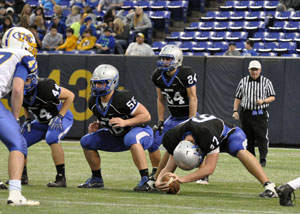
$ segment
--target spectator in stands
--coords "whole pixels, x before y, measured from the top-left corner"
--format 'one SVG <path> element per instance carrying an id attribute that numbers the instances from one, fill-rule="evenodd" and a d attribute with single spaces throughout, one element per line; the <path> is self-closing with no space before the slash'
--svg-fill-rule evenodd
<path id="1" fill-rule="evenodd" d="M 34 23 L 37 26 L 37 30 L 40 35 L 41 36 L 43 37 L 39 38 L 42 40 L 45 35 L 47 31 L 46 27 L 45 26 L 44 20 L 42 16 L 37 16 Z"/>
<path id="2" fill-rule="evenodd" d="M 86 29 L 91 29 L 92 35 L 92 36 L 97 37 L 96 28 L 92 23 L 92 18 L 89 16 L 88 16 L 84 19 L 84 23 L 85 24 L 81 25 L 80 30 L 80 36 L 83 37 L 85 36 L 83 35 Z"/>
<path id="3" fill-rule="evenodd" d="M 59 17 L 60 21 L 62 21 L 64 24 L 66 20 L 66 17 L 63 13 L 62 7 L 59 5 L 55 5 L 53 9 L 54 14 L 52 15 Z"/>
<path id="4" fill-rule="evenodd" d="M 91 17 L 92 19 L 92 25 L 93 23 L 96 27 L 97 21 L 97 15 L 95 14 L 94 13 L 91 7 L 87 6 L 85 7 L 84 8 L 84 13 L 88 15 L 87 16 Z"/>
<path id="5" fill-rule="evenodd" d="M 92 35 L 92 30 L 90 29 L 86 29 L 84 33 L 84 37 L 81 41 L 77 46 L 77 49 L 80 50 L 89 50 L 93 49 L 97 40 L 97 38 L 96 37 Z"/>
<path id="6" fill-rule="evenodd" d="M 129 33 L 129 26 L 124 24 L 121 18 L 116 18 L 113 23 L 114 25 L 114 31 L 113 36 L 115 37 L 116 49 L 117 53 L 120 54 L 124 54 L 125 51 L 128 45 Z"/>
<path id="7" fill-rule="evenodd" d="M 65 23 L 67 27 L 70 27 L 74 22 L 78 22 L 80 19 L 80 7 L 76 6 L 73 6 L 71 10 L 71 14 L 70 15 L 69 14 Z"/>
<path id="8" fill-rule="evenodd" d="M 98 4 L 99 0 L 86 0 L 86 5 L 92 9 L 92 10 L 96 8 Z"/>
<path id="9" fill-rule="evenodd" d="M 276 10 L 281 12 L 286 11 L 295 11 L 300 10 L 300 1 L 298 0 L 280 0 L 280 1 L 277 6 Z"/>
<path id="10" fill-rule="evenodd" d="M 228 49 L 224 54 L 224 56 L 239 56 L 242 54 L 237 50 L 236 49 L 236 44 L 234 42 L 230 42 L 232 43 L 229 43 Z"/>
<path id="11" fill-rule="evenodd" d="M 151 46 L 145 43 L 144 42 L 144 34 L 142 33 L 137 33 L 136 36 L 136 42 L 134 42 L 130 43 L 125 53 L 125 55 L 145 56 L 148 56 L 155 55 L 155 54 L 152 49 Z"/>
<path id="12" fill-rule="evenodd" d="M 30 5 L 29 4 L 25 4 L 20 14 L 20 18 L 23 18 L 21 17 L 25 14 L 29 16 L 30 17 L 32 13 L 32 9 Z"/>
<path id="13" fill-rule="evenodd" d="M 46 10 L 53 11 L 53 7 L 57 4 L 59 5 L 61 4 L 61 0 L 39 0 L 39 6 L 45 9 Z"/>
<path id="14" fill-rule="evenodd" d="M 97 12 L 99 13 L 103 10 L 107 11 L 108 9 L 113 7 L 117 9 L 119 9 L 123 4 L 124 0 L 100 0 L 97 7 Z"/>
<path id="15" fill-rule="evenodd" d="M 254 41 L 247 39 L 245 43 L 246 52 L 245 50 L 241 55 L 242 56 L 258 56 L 258 54 L 254 48 L 253 50 L 254 45 Z"/>
<path id="16" fill-rule="evenodd" d="M 3 36 L 6 31 L 10 28 L 14 26 L 12 20 L 13 19 L 9 16 L 5 16 L 4 21 L 5 22 L 1 25 L 0 26 L 0 38 L 2 39 Z"/>
<path id="17" fill-rule="evenodd" d="M 104 29 L 104 35 L 101 36 L 97 41 L 95 46 L 97 47 L 97 53 L 102 54 L 107 54 L 114 53 L 115 45 L 115 40 L 113 36 L 112 35 L 113 32 L 111 28 L 108 27 Z"/>
<path id="18" fill-rule="evenodd" d="M 87 5 L 86 4 L 85 0 L 71 0 L 70 3 L 71 8 L 73 6 L 77 6 L 81 8 L 83 8 Z"/>
<path id="19" fill-rule="evenodd" d="M 16 14 L 15 13 L 13 8 L 12 7 L 8 7 L 6 10 L 6 16 L 8 16 L 12 17 L 13 24 L 15 24 L 19 23 L 20 19 L 19 21 L 19 16 Z"/>
<path id="20" fill-rule="evenodd" d="M 67 37 L 64 44 L 59 46 L 55 49 L 58 50 L 71 51 L 75 49 L 77 45 L 77 37 L 73 34 L 74 32 L 72 28 L 68 28 L 66 31 L 66 35 Z"/>
<path id="21" fill-rule="evenodd" d="M 71 27 L 74 31 L 74 35 L 78 38 L 80 38 L 80 29 L 82 24 L 83 26 L 84 22 L 84 21 L 87 16 L 87 14 L 81 13 L 80 16 L 80 20 L 76 22 L 74 22 L 71 26 Z"/>
<path id="22" fill-rule="evenodd" d="M 35 12 L 30 15 L 30 24 L 36 23 L 35 22 L 35 20 L 37 16 L 42 16 L 44 20 L 44 9 L 41 7 L 37 7 L 35 11 Z"/>
<path id="23" fill-rule="evenodd" d="M 114 8 L 109 8 L 104 16 L 104 23 L 106 23 L 108 27 L 113 28 L 113 22 L 115 18 L 116 14 L 116 12 Z"/>
<path id="24" fill-rule="evenodd" d="M 56 25 L 52 25 L 50 28 L 50 32 L 46 34 L 42 42 L 42 46 L 43 50 L 56 50 L 57 47 L 63 44 L 63 38 L 62 34 L 58 33 L 57 27 Z"/>
<path id="25" fill-rule="evenodd" d="M 42 40 L 44 36 L 43 34 L 42 36 L 42 34 L 38 32 L 38 26 L 36 24 L 32 24 L 29 26 L 29 30 L 31 31 L 35 38 L 37 45 L 37 49 L 40 50 L 42 49 Z"/>
<path id="26" fill-rule="evenodd" d="M 28 29 L 30 24 L 29 25 L 30 21 L 30 16 L 26 14 L 25 13 L 22 17 L 21 15 L 20 24 L 19 22 L 19 27 L 23 27 L 27 29 Z"/>
<path id="27" fill-rule="evenodd" d="M 58 33 L 59 33 L 64 37 L 62 38 L 66 38 L 66 26 L 64 22 L 60 20 L 61 19 L 57 16 L 54 16 L 52 19 L 52 21 L 50 25 L 51 28 L 52 25 L 56 25 Z"/>
<path id="28" fill-rule="evenodd" d="M 141 32 L 145 35 L 147 35 L 147 30 L 151 28 L 152 26 L 151 20 L 149 19 L 148 15 L 143 12 L 143 8 L 139 7 L 136 7 L 135 12 L 136 13 L 131 13 L 127 15 L 127 19 L 129 22 L 129 26 L 132 31 L 133 29 L 133 34 L 135 35 L 136 33 Z"/>
<path id="29" fill-rule="evenodd" d="M 15 14 L 17 14 L 19 17 L 19 21 L 20 20 L 20 16 L 18 15 L 20 15 L 25 5 L 25 2 L 22 0 L 14 0 L 14 3 L 12 7 L 13 7 Z M 18 22 L 20 21 L 16 22 L 16 23 L 20 23 Z"/>

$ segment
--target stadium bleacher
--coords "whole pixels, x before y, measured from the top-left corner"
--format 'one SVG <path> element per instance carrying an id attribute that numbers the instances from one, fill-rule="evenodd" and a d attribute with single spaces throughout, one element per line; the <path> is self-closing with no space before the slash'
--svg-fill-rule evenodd
<path id="1" fill-rule="evenodd" d="M 164 43 L 160 42 L 159 44 L 171 44 L 175 42 L 181 47 L 184 52 L 192 53 L 195 55 L 221 55 L 227 50 L 229 42 L 235 42 L 238 50 L 244 51 L 244 42 L 248 39 L 255 41 L 255 48 L 261 56 L 275 56 L 296 57 L 300 51 L 299 45 L 300 39 L 299 35 L 300 23 L 300 11 L 288 11 L 280 12 L 275 10 L 280 0 L 268 0 L 262 1 L 246 0 L 240 1 L 236 0 L 226 1 L 222 6 L 220 6 L 218 11 L 208 11 L 205 16 L 201 17 L 198 22 L 193 22 L 181 32 L 171 32 L 170 35 L 165 37 Z M 158 42 L 153 47 L 156 53 L 158 53 Z"/>

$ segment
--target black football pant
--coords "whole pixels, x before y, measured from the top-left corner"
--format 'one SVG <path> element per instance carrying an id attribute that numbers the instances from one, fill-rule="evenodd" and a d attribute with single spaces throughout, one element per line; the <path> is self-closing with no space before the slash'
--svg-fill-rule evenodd
<path id="1" fill-rule="evenodd" d="M 240 114 L 240 118 L 242 126 L 242 128 L 246 135 L 248 140 L 248 151 L 251 152 L 255 157 L 255 143 L 256 143 L 259 149 L 260 156 L 260 160 L 265 159 L 266 159 L 268 151 L 269 142 L 268 135 L 268 126 L 267 128 L 268 120 L 268 116 L 269 118 L 268 111 L 264 110 L 262 115 L 252 115 L 252 111 L 245 110 L 241 110 Z"/>

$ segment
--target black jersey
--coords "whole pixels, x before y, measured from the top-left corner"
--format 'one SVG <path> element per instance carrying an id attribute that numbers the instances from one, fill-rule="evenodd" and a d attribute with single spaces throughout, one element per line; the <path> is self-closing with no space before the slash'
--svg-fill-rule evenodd
<path id="1" fill-rule="evenodd" d="M 36 119 L 41 123 L 48 123 L 51 119 L 57 115 L 62 105 L 59 99 L 58 98 L 61 92 L 61 88 L 56 84 L 54 80 L 50 79 L 39 79 L 37 87 L 32 91 L 24 96 L 23 105 L 24 108 L 29 111 L 33 113 Z"/>
<path id="2" fill-rule="evenodd" d="M 196 74 L 191 67 L 180 66 L 177 70 L 174 76 L 170 77 L 164 72 L 158 69 L 155 70 L 152 75 L 152 80 L 156 87 L 160 88 L 162 93 L 167 99 L 167 104 L 170 112 L 172 116 L 177 117 L 184 117 L 189 116 L 189 99 L 187 95 L 187 91 L 186 89 L 195 85 L 197 81 Z"/>
<path id="3" fill-rule="evenodd" d="M 226 126 L 230 128 L 225 129 L 224 121 L 212 115 L 202 114 L 203 115 L 198 115 L 178 125 L 174 128 L 167 131 L 163 138 L 163 146 L 167 149 L 168 153 L 173 155 L 173 152 L 181 140 L 183 140 L 186 136 L 191 134 L 195 140 L 195 144 L 198 145 L 205 155 L 220 146 L 220 145 L 235 129 L 233 125 L 226 123 Z"/>
<path id="4" fill-rule="evenodd" d="M 113 95 L 106 107 L 101 103 L 101 97 L 91 96 L 88 103 L 90 109 L 94 114 L 97 118 L 103 127 L 105 127 L 109 129 L 112 135 L 117 136 L 121 136 L 127 133 L 132 127 L 120 127 L 114 128 L 109 124 L 109 120 L 114 117 L 119 117 L 125 120 L 133 117 L 132 115 L 138 107 L 139 103 L 135 98 L 129 91 L 123 90 L 124 91 L 115 90 Z"/>

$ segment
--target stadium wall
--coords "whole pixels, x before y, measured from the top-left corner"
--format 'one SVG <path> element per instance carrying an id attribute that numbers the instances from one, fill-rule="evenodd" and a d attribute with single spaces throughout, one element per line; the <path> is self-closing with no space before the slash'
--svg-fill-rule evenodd
<path id="1" fill-rule="evenodd" d="M 229 122 L 240 125 L 238 121 L 234 121 L 231 116 L 232 114 L 235 91 L 238 84 L 241 78 L 249 73 L 247 67 L 251 60 L 256 59 L 260 61 L 262 65 L 262 74 L 270 79 L 273 83 L 276 94 L 276 101 L 271 104 L 269 110 L 270 115 L 269 126 L 269 136 L 271 145 L 300 146 L 300 123 L 298 110 L 300 110 L 300 60 L 292 58 L 278 58 L 262 57 L 258 58 L 228 57 L 216 57 L 210 56 L 206 57 L 186 56 L 184 59 L 184 65 L 190 66 L 197 72 L 198 80 L 197 84 L 198 106 L 198 112 L 213 114 Z M 74 115 L 74 124 L 68 135 L 69 138 L 79 138 L 84 135 L 87 131 L 88 124 L 96 119 L 88 109 L 87 102 L 91 90 L 89 80 L 91 78 L 93 70 L 100 64 L 108 63 L 113 65 L 119 70 L 120 76 L 120 81 L 119 85 L 120 89 L 127 89 L 132 91 L 136 95 L 137 99 L 147 107 L 152 116 L 151 126 L 157 122 L 156 105 L 156 91 L 151 79 L 151 73 L 155 69 L 157 57 L 138 57 L 98 55 L 91 56 L 81 55 L 46 55 L 42 54 L 37 57 L 39 68 L 39 73 L 41 77 L 48 77 L 53 79 L 60 85 L 73 91 L 76 97 L 71 109 Z M 3 101 L 8 104 L 9 101 Z"/>

